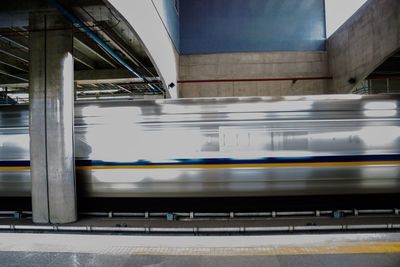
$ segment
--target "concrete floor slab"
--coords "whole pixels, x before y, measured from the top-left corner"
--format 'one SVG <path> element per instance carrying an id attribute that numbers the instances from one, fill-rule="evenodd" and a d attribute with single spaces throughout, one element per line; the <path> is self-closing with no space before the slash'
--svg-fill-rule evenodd
<path id="1" fill-rule="evenodd" d="M 50 234 L 38 233 L 0 233 L 0 251 L 16 252 L 71 253 L 87 253 L 117 255 L 186 255 L 222 256 L 249 255 L 302 255 L 345 254 L 388 253 L 395 253 L 400 252 L 400 233 L 383 233 L 369 234 L 365 233 L 353 234 L 310 234 L 227 236 L 162 236 L 148 235 L 76 234 L 54 233 Z"/>
<path id="2" fill-rule="evenodd" d="M 400 266 L 400 233 L 364 234 L 317 234 L 285 235 L 231 236 L 154 236 L 124 235 L 64 234 L 0 233 L 0 266 L 192 266 L 294 266 L 298 267 L 305 266 Z"/>
<path id="3" fill-rule="evenodd" d="M 32 252 L 0 252 L 0 258 L 1 266 L 104 266 L 189 266 L 193 267 L 210 266 L 228 266 L 232 267 L 253 266 L 264 266 L 277 267 L 294 266 L 298 267 L 313 266 L 339 267 L 346 266 L 361 266 L 365 267 L 374 266 L 399 266 L 400 262 L 400 254 L 393 254 L 389 253 L 381 254 L 354 254 L 324 255 L 292 255 L 276 256 L 272 255 L 262 256 L 176 256 L 154 255 L 110 255 L 83 253 L 54 253 Z"/>

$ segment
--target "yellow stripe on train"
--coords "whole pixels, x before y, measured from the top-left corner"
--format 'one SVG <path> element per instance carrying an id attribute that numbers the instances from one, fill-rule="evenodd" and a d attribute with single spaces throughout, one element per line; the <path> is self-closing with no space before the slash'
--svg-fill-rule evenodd
<path id="1" fill-rule="evenodd" d="M 183 168 L 201 168 L 205 169 L 210 168 L 253 168 L 276 167 L 307 167 L 330 166 L 349 166 L 372 165 L 399 165 L 400 161 L 361 161 L 357 162 L 328 162 L 306 163 L 275 163 L 253 164 L 213 164 L 173 165 L 126 165 L 104 166 L 79 166 L 75 169 L 79 170 L 102 169 L 160 169 Z"/>
<path id="2" fill-rule="evenodd" d="M 212 168 L 254 168 L 277 167 L 309 167 L 332 166 L 350 166 L 373 165 L 399 165 L 400 161 L 359 161 L 355 162 L 331 162 L 297 163 L 282 163 L 242 164 L 203 164 L 181 165 L 123 165 L 101 166 L 77 166 L 76 169 L 79 170 L 106 169 L 160 169 L 183 168 L 201 168 L 205 169 Z M 0 170 L 30 170 L 30 166 L 1 166 Z"/>
<path id="3" fill-rule="evenodd" d="M 30 167 L 28 166 L 12 166 L 10 167 L 6 166 L 4 167 L 0 167 L 0 170 L 30 170 Z"/>

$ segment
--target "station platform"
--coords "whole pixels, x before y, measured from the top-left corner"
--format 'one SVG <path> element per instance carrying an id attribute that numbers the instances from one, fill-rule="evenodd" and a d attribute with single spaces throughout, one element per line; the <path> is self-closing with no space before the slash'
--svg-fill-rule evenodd
<path id="1" fill-rule="evenodd" d="M 174 236 L 97 234 L 31 233 L 4 233 L 0 234 L 0 265 L 5 266 L 400 266 L 400 233 L 365 233 L 321 234 L 258 235 L 234 236 Z"/>

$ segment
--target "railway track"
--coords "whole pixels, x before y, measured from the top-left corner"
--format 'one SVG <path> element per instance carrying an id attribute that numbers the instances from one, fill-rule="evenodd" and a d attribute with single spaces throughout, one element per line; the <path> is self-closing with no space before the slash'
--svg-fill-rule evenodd
<path id="1" fill-rule="evenodd" d="M 0 231 L 23 232 L 62 232 L 95 233 L 142 234 L 189 234 L 198 235 L 221 234 L 262 234 L 285 233 L 320 232 L 396 231 L 400 231 L 400 217 L 398 208 L 391 209 L 363 209 L 341 210 L 287 211 L 233 212 L 111 212 L 83 212 L 79 214 L 80 219 L 77 223 L 60 225 L 56 224 L 31 224 L 31 211 L 0 211 Z"/>

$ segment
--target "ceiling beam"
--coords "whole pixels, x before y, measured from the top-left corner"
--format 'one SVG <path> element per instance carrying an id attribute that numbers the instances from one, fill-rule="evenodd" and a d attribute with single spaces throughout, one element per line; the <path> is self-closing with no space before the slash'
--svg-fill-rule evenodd
<path id="1" fill-rule="evenodd" d="M 123 69 L 104 69 L 102 70 L 78 70 L 74 71 L 74 80 L 80 84 L 110 83 L 122 83 L 137 82 L 141 82 L 142 80 L 136 77 L 133 77 L 133 74 L 129 70 Z M 17 73 L 11 72 L 7 70 L 9 74 L 19 77 L 19 79 L 9 76 L 7 77 L 9 78 L 3 77 L 0 80 L 0 86 L 4 86 L 10 84 L 26 84 L 29 78 L 27 73 Z M 157 80 L 159 77 L 146 77 L 147 80 L 152 81 Z"/>
<path id="2" fill-rule="evenodd" d="M 22 33 L 12 28 L 5 28 L 7 29 L 2 28 L 1 30 L 0 28 L 0 38 L 1 38 L 15 44 L 15 45 L 24 50 L 28 51 L 29 47 L 29 39 L 27 35 L 26 36 Z"/>
<path id="3" fill-rule="evenodd" d="M 28 82 L 26 75 L 21 76 L 20 74 L 12 72 L 9 67 L 8 67 L 4 65 L 0 65 L 0 74 L 7 76 L 14 79 L 20 80 L 22 82 Z M 24 76 L 26 77 L 23 77 Z"/>
<path id="4" fill-rule="evenodd" d="M 124 55 L 126 57 L 137 66 L 139 66 L 141 62 L 137 59 L 137 55 L 133 54 L 135 53 L 126 47 L 128 47 L 122 39 L 110 28 L 106 22 L 98 22 L 99 25 L 107 37 L 113 42 L 115 46 L 119 48 L 120 50 Z"/>
<path id="5" fill-rule="evenodd" d="M 75 73 L 75 80 L 80 81 L 90 81 L 103 80 L 107 80 L 106 84 L 107 83 L 112 83 L 112 80 L 127 79 L 131 79 L 135 80 L 138 78 L 132 74 L 129 70 L 125 69 L 104 69 L 102 70 L 76 70 Z M 137 70 L 140 71 L 144 71 L 141 69 Z M 155 78 L 153 77 L 152 77 L 148 79 Z M 98 82 L 93 82 L 96 83 L 100 83 Z"/>
<path id="6" fill-rule="evenodd" d="M 28 72 L 29 68 L 28 63 L 15 59 L 15 58 L 1 52 L 0 53 L 0 64 L 2 64 L 13 68 L 20 71 L 24 72 Z"/>
<path id="7" fill-rule="evenodd" d="M 117 68 L 117 65 L 114 63 L 112 58 L 106 53 L 94 42 L 85 34 L 80 32 L 81 33 L 75 33 L 74 40 L 74 47 L 78 50 L 82 52 L 86 52 L 82 50 L 90 51 L 94 56 L 95 56 L 104 61 L 110 66 L 113 68 Z"/>
<path id="8" fill-rule="evenodd" d="M 18 88 L 26 88 L 30 85 L 29 84 L 28 82 L 23 82 L 20 80 L 16 79 L 6 76 L 0 74 L 0 85 L 1 87 Z"/>
<path id="9" fill-rule="evenodd" d="M 84 3 L 80 0 L 78 4 L 73 7 L 73 12 L 78 15 L 81 20 L 86 23 L 87 22 L 92 22 L 93 20 L 98 21 L 106 21 L 111 20 L 115 21 L 116 19 L 115 15 L 111 13 L 109 9 L 104 5 L 100 2 L 94 3 Z"/>
<path id="10" fill-rule="evenodd" d="M 19 60 L 27 63 L 28 61 L 29 54 L 28 51 L 21 50 L 20 48 L 16 48 L 13 44 L 8 41 L 4 41 L 6 40 L 0 38 L 0 52 L 4 52 L 3 53 L 11 56 Z"/>
<path id="11" fill-rule="evenodd" d="M 96 63 L 91 59 L 83 53 L 76 49 L 74 49 L 73 54 L 74 59 L 81 63 L 87 67 L 93 70 L 96 68 Z"/>

